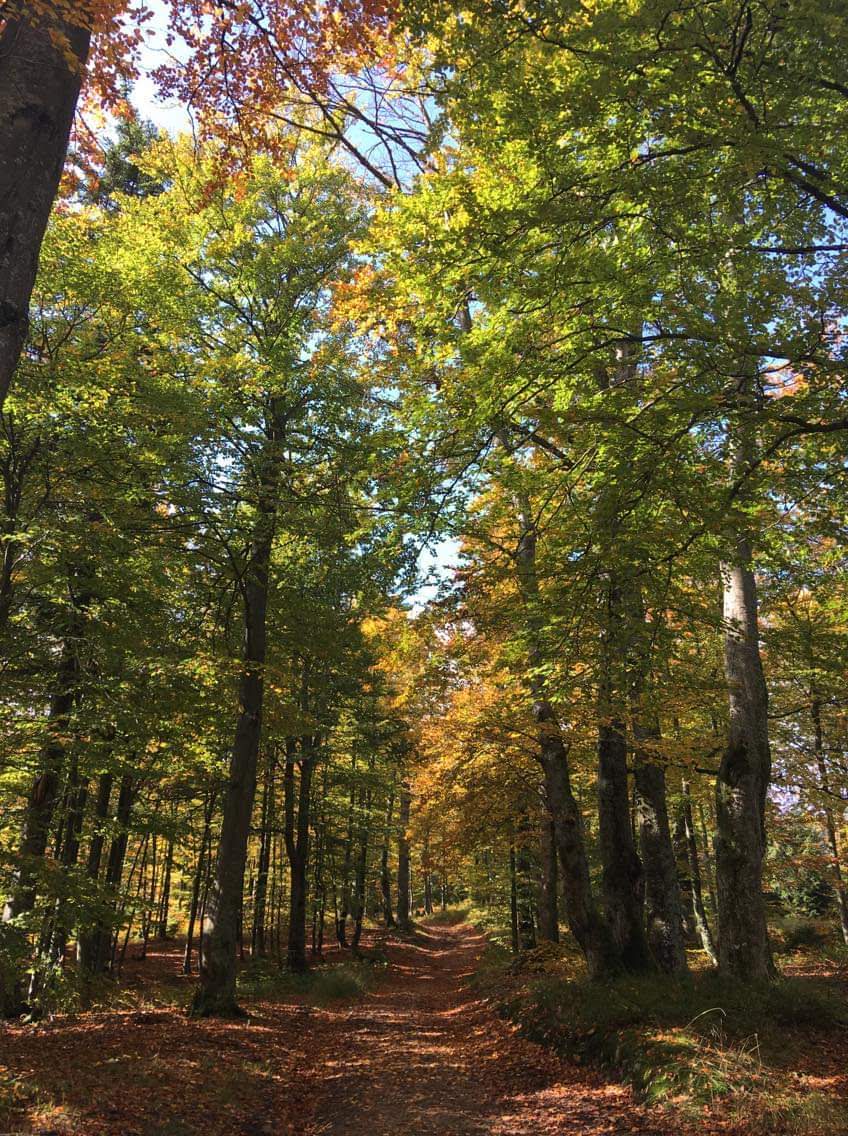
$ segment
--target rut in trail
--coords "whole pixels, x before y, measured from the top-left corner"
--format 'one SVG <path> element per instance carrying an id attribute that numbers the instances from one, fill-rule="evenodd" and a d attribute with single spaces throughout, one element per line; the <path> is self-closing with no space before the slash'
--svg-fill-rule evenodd
<path id="1" fill-rule="evenodd" d="M 392 943 L 390 973 L 375 993 L 337 1022 L 336 1043 L 328 1053 L 316 1054 L 313 1068 L 315 1112 L 303 1132 L 313 1136 L 355 1133 L 359 1136 L 526 1136 L 634 1134 L 660 1136 L 671 1131 L 635 1104 L 627 1090 L 557 1058 L 554 1054 L 521 1038 L 469 989 L 466 981 L 486 942 L 469 928 L 445 929 L 426 928 L 407 943 Z"/>

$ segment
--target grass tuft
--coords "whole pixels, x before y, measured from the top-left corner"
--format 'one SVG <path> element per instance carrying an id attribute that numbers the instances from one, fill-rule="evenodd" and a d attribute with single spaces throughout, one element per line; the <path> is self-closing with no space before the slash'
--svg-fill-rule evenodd
<path id="1" fill-rule="evenodd" d="M 572 1059 L 597 1063 L 612 1069 L 648 1102 L 670 1104 L 693 1117 L 718 1104 L 748 1131 L 820 1136 L 823 1131 L 848 1131 L 845 1105 L 809 1089 L 785 1070 L 785 1060 L 801 1030 L 841 1036 L 848 1026 L 848 1004 L 826 982 L 813 978 L 785 978 L 773 983 L 745 983 L 728 980 L 710 971 L 677 980 L 658 975 L 620 978 L 606 983 L 591 982 L 582 977 L 564 978 L 570 964 L 567 951 L 544 950 L 555 973 L 538 973 L 547 963 L 533 951 L 517 961 L 500 947 L 491 946 L 485 952 L 473 982 L 478 989 L 495 996 L 505 985 L 509 993 L 498 998 L 503 1013 L 517 1024 L 524 1035 Z M 828 1127 L 821 1127 L 822 1115 L 828 1115 Z"/>
<path id="2" fill-rule="evenodd" d="M 280 1000 L 290 997 L 302 997 L 311 1003 L 322 1005 L 335 1001 L 355 999 L 364 995 L 372 987 L 376 967 L 382 965 L 380 957 L 361 958 L 302 972 L 293 972 L 279 967 L 269 960 L 259 959 L 248 961 L 239 976 L 238 991 L 242 997 L 270 1000 Z"/>
<path id="3" fill-rule="evenodd" d="M 470 907 L 466 906 L 455 906 L 435 911 L 424 919 L 425 925 L 436 926 L 458 926 L 469 922 Z"/>

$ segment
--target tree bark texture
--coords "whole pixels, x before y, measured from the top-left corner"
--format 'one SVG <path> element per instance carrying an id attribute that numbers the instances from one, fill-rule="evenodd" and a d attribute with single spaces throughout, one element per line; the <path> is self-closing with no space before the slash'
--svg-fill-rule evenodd
<path id="1" fill-rule="evenodd" d="M 0 34 L 0 409 L 4 403 L 27 336 L 29 304 L 37 273 L 41 245 L 62 172 L 91 38 L 89 29 L 71 25 L 59 15 L 58 6 L 48 0 L 17 0 L 9 5 L 8 20 Z M 58 38 L 66 43 L 71 59 L 66 59 Z"/>
<path id="2" fill-rule="evenodd" d="M 724 566 L 725 671 L 729 702 L 729 733 L 716 781 L 717 831 L 715 841 L 716 873 L 719 928 L 719 967 L 726 973 L 742 979 L 767 979 L 775 974 L 769 941 L 762 885 L 762 867 L 765 848 L 765 806 L 771 768 L 767 715 L 768 700 L 759 647 L 758 602 L 749 541 L 744 537 L 737 538 L 734 559 Z"/>
<path id="3" fill-rule="evenodd" d="M 259 459 L 256 513 L 249 555 L 242 581 L 244 629 L 243 666 L 239 686 L 239 712 L 230 759 L 228 780 L 223 800 L 222 821 L 215 868 L 205 909 L 200 959 L 200 981 L 192 1011 L 198 1016 L 241 1016 L 236 999 L 236 953 L 249 834 L 255 794 L 264 698 L 264 668 L 267 646 L 266 626 L 271 555 L 276 525 L 279 490 L 282 478 L 284 419 L 276 399 L 271 399 L 266 418 L 264 445 Z"/>

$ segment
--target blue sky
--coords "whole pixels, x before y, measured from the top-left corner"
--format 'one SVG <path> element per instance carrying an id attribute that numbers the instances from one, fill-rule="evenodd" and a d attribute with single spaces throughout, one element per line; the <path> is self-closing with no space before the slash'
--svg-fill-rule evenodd
<path id="1" fill-rule="evenodd" d="M 181 103 L 174 101 L 162 102 L 157 96 L 155 85 L 149 73 L 169 59 L 169 51 L 164 41 L 168 25 L 168 18 L 163 0 L 147 0 L 155 16 L 146 26 L 147 42 L 142 52 L 142 72 L 134 88 L 133 101 L 143 116 L 162 128 L 174 133 L 185 131 L 190 125 L 189 115 Z"/>

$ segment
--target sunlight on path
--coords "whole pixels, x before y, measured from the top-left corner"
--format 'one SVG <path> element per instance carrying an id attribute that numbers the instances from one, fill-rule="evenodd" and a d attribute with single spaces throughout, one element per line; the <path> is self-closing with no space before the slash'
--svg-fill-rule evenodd
<path id="1" fill-rule="evenodd" d="M 467 987 L 466 980 L 484 946 L 484 939 L 469 928 L 421 930 L 411 942 L 394 945 L 389 978 L 365 1003 L 340 1017 L 335 1052 L 314 1067 L 316 1108 L 313 1122 L 305 1131 L 312 1136 L 360 1132 L 367 1136 L 550 1136 L 555 1133 L 603 1136 L 628 1133 L 659 1136 L 664 1130 L 634 1105 L 627 1091 L 559 1060 L 555 1055 L 521 1038 Z"/>

